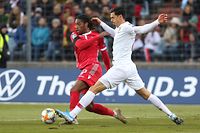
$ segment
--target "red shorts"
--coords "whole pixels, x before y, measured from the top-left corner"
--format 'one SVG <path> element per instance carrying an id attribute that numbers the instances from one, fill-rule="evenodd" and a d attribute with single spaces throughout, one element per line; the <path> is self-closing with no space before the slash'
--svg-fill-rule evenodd
<path id="1" fill-rule="evenodd" d="M 92 63 L 92 64 L 87 66 L 82 70 L 77 79 L 78 80 L 84 81 L 85 82 L 90 86 L 94 85 L 97 81 L 102 75 L 102 69 L 100 64 L 98 63 Z"/>

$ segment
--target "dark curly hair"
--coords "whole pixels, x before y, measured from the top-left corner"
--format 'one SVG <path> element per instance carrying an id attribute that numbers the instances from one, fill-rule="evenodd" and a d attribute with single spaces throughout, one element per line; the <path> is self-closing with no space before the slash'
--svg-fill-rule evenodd
<path id="1" fill-rule="evenodd" d="M 88 27 L 91 31 L 92 30 L 94 29 L 94 25 L 91 20 L 91 18 L 86 15 L 82 14 L 80 16 L 79 14 L 76 18 L 76 19 L 80 19 L 82 22 L 87 23 L 88 23 Z"/>

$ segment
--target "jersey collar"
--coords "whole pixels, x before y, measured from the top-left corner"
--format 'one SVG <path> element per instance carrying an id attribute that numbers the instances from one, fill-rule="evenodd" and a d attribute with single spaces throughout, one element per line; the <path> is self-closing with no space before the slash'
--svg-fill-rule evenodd
<path id="1" fill-rule="evenodd" d="M 91 31 L 88 32 L 83 34 L 81 34 L 85 36 L 86 35 L 91 34 Z"/>
<path id="2" fill-rule="evenodd" d="M 122 23 L 119 27 L 120 28 L 124 25 L 125 25 L 130 22 L 125 21 L 127 22 Z"/>

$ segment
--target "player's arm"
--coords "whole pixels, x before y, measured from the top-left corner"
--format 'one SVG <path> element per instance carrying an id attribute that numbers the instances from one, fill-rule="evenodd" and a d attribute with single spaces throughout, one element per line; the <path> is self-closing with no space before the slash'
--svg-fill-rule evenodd
<path id="1" fill-rule="evenodd" d="M 133 29 L 135 32 L 136 33 L 141 34 L 146 33 L 150 31 L 151 31 L 160 24 L 166 23 L 168 19 L 167 14 L 160 14 L 158 18 L 158 19 L 151 23 L 143 25 L 144 26 L 137 26 L 133 27 Z"/>
<path id="2" fill-rule="evenodd" d="M 99 38 L 99 48 L 101 52 L 102 58 L 103 61 L 107 71 L 108 71 L 111 66 L 109 55 L 107 49 L 108 48 L 104 45 L 104 41 L 102 37 L 100 40 Z"/>
<path id="3" fill-rule="evenodd" d="M 114 37 L 115 35 L 115 30 L 102 21 L 97 17 L 93 17 L 95 18 L 92 18 L 92 22 L 98 23 L 104 30 L 110 34 L 110 36 Z"/>
<path id="4" fill-rule="evenodd" d="M 74 45 L 81 50 L 86 48 L 90 46 L 92 42 L 93 44 L 93 41 L 98 41 L 100 37 L 101 38 L 103 36 L 97 35 L 95 37 L 85 40 L 87 39 L 81 39 L 76 33 L 72 33 L 71 38 L 72 42 L 76 44 Z"/>
<path id="5" fill-rule="evenodd" d="M 101 37 L 98 35 L 94 37 L 86 40 L 84 39 L 77 39 L 75 43 L 75 46 L 80 49 L 84 49 L 90 46 L 91 46 L 91 44 L 95 41 L 99 41 L 97 40 Z"/>

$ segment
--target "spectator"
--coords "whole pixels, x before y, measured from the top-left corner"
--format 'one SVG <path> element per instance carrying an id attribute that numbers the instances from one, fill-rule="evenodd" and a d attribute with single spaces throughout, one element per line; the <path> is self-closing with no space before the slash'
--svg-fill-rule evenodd
<path id="1" fill-rule="evenodd" d="M 13 8 L 9 16 L 9 22 L 8 22 L 10 30 L 16 29 L 19 25 L 23 23 L 23 18 L 24 14 L 25 13 L 21 12 L 20 7 L 17 6 L 13 7 Z"/>
<path id="2" fill-rule="evenodd" d="M 141 0 L 137 0 L 135 1 L 134 10 L 134 16 L 136 20 L 136 21 L 140 19 L 141 19 L 142 6 L 143 2 Z"/>
<path id="3" fill-rule="evenodd" d="M 198 0 L 193 0 L 193 6 L 194 12 L 196 15 L 200 15 L 200 7 L 199 9 L 200 5 L 200 1 Z"/>
<path id="4" fill-rule="evenodd" d="M 184 12 L 184 10 L 186 6 L 186 5 L 190 5 L 192 9 L 192 11 L 196 14 L 200 14 L 200 8 L 199 10 L 200 5 L 200 1 L 198 0 L 182 0 L 181 8 Z"/>
<path id="5" fill-rule="evenodd" d="M 110 20 L 110 7 L 108 5 L 104 5 L 102 8 L 102 11 L 101 20 L 107 24 L 108 25 L 112 27 L 113 27 L 112 22 Z M 110 57 L 112 57 L 111 52 L 112 54 L 112 46 L 113 38 L 111 36 L 107 36 L 105 37 L 104 38 L 105 44 L 107 47 L 108 52 L 110 55 Z"/>
<path id="6" fill-rule="evenodd" d="M 80 9 L 80 5 L 78 4 L 74 4 L 73 9 L 75 17 L 82 14 L 82 10 Z"/>
<path id="7" fill-rule="evenodd" d="M 0 68 L 5 68 L 7 67 L 8 53 L 8 44 L 9 36 L 7 34 L 7 26 L 5 25 L 1 25 L 0 28 Z"/>
<path id="8" fill-rule="evenodd" d="M 10 60 L 14 60 L 13 59 L 14 52 L 17 46 L 17 45 L 14 39 L 14 36 L 17 30 L 17 27 L 21 25 L 22 23 L 23 25 L 23 18 L 24 14 L 25 13 L 21 12 L 20 7 L 16 6 L 14 7 L 13 7 L 11 12 L 9 16 L 9 20 L 8 25 L 9 25 L 8 32 L 10 38 L 8 44 L 11 57 Z"/>
<path id="9" fill-rule="evenodd" d="M 50 28 L 52 24 L 51 22 L 54 21 L 52 20 L 56 18 L 61 20 L 62 16 L 62 13 L 61 4 L 58 3 L 54 5 L 53 8 L 53 13 L 52 13 L 50 17 L 49 15 L 49 21 L 48 19 L 49 22 L 48 24 Z M 62 26 L 62 21 L 61 24 Z"/>
<path id="10" fill-rule="evenodd" d="M 70 37 L 71 33 L 75 31 L 75 24 L 74 22 L 75 20 L 73 16 L 69 16 L 67 19 L 67 21 L 65 25 L 64 24 L 64 29 L 63 42 L 63 46 L 64 52 L 63 59 L 74 60 L 74 53 L 73 55 L 74 51 L 73 47 Z"/>
<path id="11" fill-rule="evenodd" d="M 103 21 L 110 26 L 113 26 L 111 21 L 110 20 L 110 7 L 105 5 L 105 6 L 102 7 L 101 21 L 102 20 Z"/>
<path id="12" fill-rule="evenodd" d="M 188 0 L 182 0 L 181 7 L 182 10 L 184 10 L 186 5 L 187 5 Z"/>
<path id="13" fill-rule="evenodd" d="M 75 13 L 73 9 L 73 6 L 74 4 L 72 0 L 67 0 L 69 1 L 66 1 L 64 5 L 64 9 L 62 10 L 64 10 L 62 16 L 62 20 L 63 24 L 67 24 L 67 20 L 69 16 L 70 18 L 70 16 L 75 17 Z"/>
<path id="14" fill-rule="evenodd" d="M 136 61 L 135 60 L 145 61 L 144 44 L 145 46 L 144 42 L 145 36 L 144 34 L 140 35 L 138 34 L 136 37 L 136 39 L 133 45 L 132 50 L 133 51 L 132 54 L 132 60 Z M 141 19 L 137 21 L 137 25 L 140 26 L 145 25 L 145 20 L 143 19 Z"/>
<path id="15" fill-rule="evenodd" d="M 156 28 L 151 32 L 149 32 L 146 36 L 144 40 L 145 44 L 144 49 L 145 54 L 145 58 L 147 62 L 150 62 L 154 60 L 154 55 L 158 53 L 160 50 L 161 49 L 158 49 L 161 44 L 161 37 L 159 32 L 158 31 L 158 27 Z"/>
<path id="16" fill-rule="evenodd" d="M 134 16 L 133 18 L 134 12 L 134 6 L 135 2 L 134 4 L 133 0 L 122 0 L 121 6 L 125 9 L 126 13 L 126 20 L 130 22 L 130 23 L 134 22 Z"/>
<path id="17" fill-rule="evenodd" d="M 31 7 L 32 9 L 30 10 L 35 11 L 36 9 L 39 5 L 38 4 L 38 0 L 31 0 Z"/>
<path id="18" fill-rule="evenodd" d="M 11 9 L 12 8 L 13 8 L 17 6 L 20 0 L 10 0 Z"/>
<path id="19" fill-rule="evenodd" d="M 38 6 L 32 14 L 31 20 L 32 22 L 31 21 L 32 29 L 38 26 L 38 22 L 39 20 L 42 16 L 42 8 L 39 7 Z"/>
<path id="20" fill-rule="evenodd" d="M 42 9 L 42 16 L 48 17 L 52 15 L 53 7 L 53 1 L 51 0 L 40 0 L 38 3 L 38 4 Z"/>
<path id="21" fill-rule="evenodd" d="M 183 51 L 184 59 L 187 61 L 192 61 L 194 59 L 195 55 L 195 50 L 197 38 L 197 29 L 198 17 L 194 14 L 193 13 L 191 9 L 191 7 L 190 5 L 186 5 L 182 15 L 181 21 L 182 19 L 182 24 L 181 35 L 180 35 L 182 43 L 183 43 Z"/>
<path id="22" fill-rule="evenodd" d="M 91 17 L 95 16 L 94 11 L 92 8 L 93 7 L 87 6 L 85 6 L 84 9 L 84 14 L 88 15 L 87 16 Z"/>
<path id="23" fill-rule="evenodd" d="M 111 8 L 111 1 L 107 0 L 100 0 L 101 6 L 101 7 L 105 6 L 109 6 L 107 7 Z"/>
<path id="24" fill-rule="evenodd" d="M 91 10 L 95 10 L 99 12 L 100 12 L 100 5 L 99 7 L 100 3 L 99 5 L 98 0 L 84 0 L 82 4 L 83 6 L 82 8 L 84 11 L 86 7 L 90 7 Z"/>
<path id="25" fill-rule="evenodd" d="M 178 52 L 179 42 L 178 37 L 179 39 L 180 27 L 182 25 L 180 19 L 176 17 L 173 17 L 170 22 L 170 23 L 167 27 L 164 33 L 163 38 L 163 42 L 164 44 L 163 49 L 161 54 L 164 53 L 164 54 L 168 59 L 169 57 L 169 60 L 173 61 L 177 60 L 178 56 L 179 53 L 180 55 L 180 52 Z"/>
<path id="26" fill-rule="evenodd" d="M 5 10 L 3 5 L 0 5 L 0 24 L 5 24 L 3 25 L 7 24 L 8 20 L 8 14 L 5 13 Z"/>
<path id="27" fill-rule="evenodd" d="M 23 24 L 21 24 L 21 25 L 17 27 L 17 30 L 15 34 L 14 33 L 14 38 L 17 45 L 16 49 L 19 50 L 20 54 L 24 56 L 26 52 L 27 37 L 26 33 L 27 23 L 28 19 L 27 16 L 24 16 L 23 19 Z M 13 56 L 15 55 L 10 55 Z M 15 57 L 10 57 L 13 58 Z"/>
<path id="28" fill-rule="evenodd" d="M 64 4 L 64 12 L 66 16 L 67 14 L 67 18 L 69 16 L 75 16 L 75 14 L 73 8 L 74 4 L 73 0 L 67 0 Z"/>
<path id="29" fill-rule="evenodd" d="M 60 54 L 62 46 L 62 41 L 63 35 L 61 33 L 63 32 L 62 29 L 61 23 L 59 19 L 55 18 L 52 21 L 52 26 L 50 38 L 50 43 L 49 41 L 46 55 L 46 59 L 49 60 L 53 59 L 54 62 L 55 60 L 55 59 L 57 55 L 62 55 Z"/>
<path id="30" fill-rule="evenodd" d="M 44 50 L 45 50 L 49 42 L 50 33 L 50 29 L 47 27 L 46 18 L 42 17 L 39 19 L 39 23 L 38 27 L 33 28 L 32 35 L 32 41 L 33 55 L 33 59 L 34 61 L 38 61 L 43 54 L 44 54 Z"/>
<path id="31" fill-rule="evenodd" d="M 64 33 L 63 38 L 64 36 L 63 40 L 64 38 L 63 43 L 63 45 L 66 47 L 70 45 L 72 43 L 70 37 L 71 33 L 75 31 L 75 23 L 74 22 L 75 20 L 73 16 L 69 16 L 67 19 L 67 21 L 65 25 L 64 26 Z"/>
<path id="32" fill-rule="evenodd" d="M 145 58 L 144 53 L 144 45 L 142 37 L 142 35 L 136 35 L 136 39 L 132 48 L 133 53 L 132 54 L 132 60 L 134 61 L 138 60 L 143 61 L 145 60 L 144 56 Z"/>
<path id="33" fill-rule="evenodd" d="M 18 4 L 18 5 L 23 13 L 26 14 L 28 13 L 26 13 L 27 9 L 27 6 L 24 5 L 27 5 L 27 0 L 20 0 Z"/>

